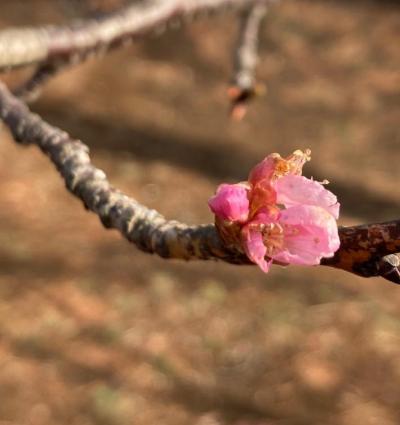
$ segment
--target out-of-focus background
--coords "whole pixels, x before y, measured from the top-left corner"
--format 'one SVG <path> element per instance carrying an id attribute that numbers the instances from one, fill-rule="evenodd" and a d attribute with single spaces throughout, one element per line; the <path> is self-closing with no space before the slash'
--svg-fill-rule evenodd
<path id="1" fill-rule="evenodd" d="M 123 240 L 116 231 L 108 231 L 69 194 L 50 162 L 34 147 L 18 147 L 3 128 L 0 139 L 0 424 L 131 425 L 315 425 L 398 425 L 400 421 L 400 288 L 381 279 L 364 279 L 330 268 L 275 267 L 267 276 L 255 267 L 239 267 L 220 263 L 168 261 L 142 253 Z M 267 94 L 253 103 L 243 123 L 229 120 L 226 93 L 237 23 L 232 12 L 203 18 L 66 71 L 52 81 L 32 109 L 89 145 L 95 164 L 105 170 L 114 185 L 171 218 L 197 224 L 213 220 L 205 202 L 220 182 L 235 182 L 245 178 L 249 169 L 271 151 L 286 155 L 298 148 L 312 148 L 313 160 L 305 169 L 306 175 L 329 180 L 342 205 L 341 225 L 388 220 L 399 217 L 400 25 L 400 4 L 387 1 L 327 1 L 283 0 L 270 9 L 263 31 L 258 76 L 267 86 Z M 16 25 L 62 23 L 86 13 L 81 2 L 1 0 L 0 28 Z M 114 7 L 119 2 L 103 1 L 101 7 Z M 11 82 L 15 77 L 1 76 Z"/>

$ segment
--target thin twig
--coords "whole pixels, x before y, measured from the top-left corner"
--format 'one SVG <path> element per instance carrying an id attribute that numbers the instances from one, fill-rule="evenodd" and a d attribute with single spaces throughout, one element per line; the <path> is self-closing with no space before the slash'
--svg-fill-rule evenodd
<path id="1" fill-rule="evenodd" d="M 246 112 L 247 102 L 256 95 L 257 90 L 255 74 L 255 70 L 258 60 L 258 49 L 260 28 L 267 11 L 267 3 L 259 3 L 251 5 L 242 11 L 240 15 L 240 22 L 238 39 L 234 51 L 234 66 L 232 84 L 228 90 L 228 94 L 231 99 L 232 108 L 231 113 L 233 118 L 241 120 Z"/>
<path id="2" fill-rule="evenodd" d="M 91 164 L 88 147 L 78 140 L 74 140 L 65 132 L 47 123 L 37 115 L 31 112 L 23 102 L 10 93 L 4 84 L 0 83 L 0 117 L 9 128 L 16 141 L 23 144 L 35 144 L 51 159 L 65 181 L 68 190 L 83 201 L 85 207 L 98 215 L 105 227 L 118 229 L 124 237 L 145 252 L 155 253 L 164 258 L 219 260 L 237 264 L 249 264 L 249 259 L 241 252 L 229 250 L 221 241 L 213 224 L 193 226 L 167 220 L 155 210 L 151 210 L 111 186 L 104 172 Z M 341 247 L 333 258 L 323 260 L 322 264 L 345 270 L 366 277 L 381 275 L 389 280 L 388 271 L 379 266 L 384 256 L 400 251 L 400 220 L 391 222 L 340 228 Z"/>
<path id="3" fill-rule="evenodd" d="M 37 67 L 32 76 L 26 81 L 17 88 L 12 91 L 18 97 L 26 102 L 32 102 L 37 99 L 40 94 L 42 86 L 50 79 L 56 75 L 60 70 L 67 66 L 65 63 L 59 62 L 45 62 Z"/>
<path id="4" fill-rule="evenodd" d="M 397 283 L 395 284 L 400 284 L 400 253 L 395 254 L 390 254 L 383 257 L 377 262 L 377 274 L 392 282 Z"/>

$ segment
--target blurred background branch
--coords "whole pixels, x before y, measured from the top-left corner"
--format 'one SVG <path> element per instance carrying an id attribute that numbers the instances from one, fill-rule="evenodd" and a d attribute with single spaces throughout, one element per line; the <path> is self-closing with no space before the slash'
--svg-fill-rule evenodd
<path id="1" fill-rule="evenodd" d="M 234 66 L 232 82 L 232 86 L 227 90 L 232 103 L 232 116 L 238 120 L 242 119 L 246 112 L 246 104 L 257 92 L 255 71 L 258 60 L 258 50 L 260 26 L 267 11 L 267 2 L 250 5 L 240 13 L 240 25 L 237 43 L 234 49 Z"/>
<path id="2" fill-rule="evenodd" d="M 251 12 L 241 30 L 245 49 L 242 48 L 238 60 L 238 67 L 245 67 L 247 75 L 255 65 L 255 50 L 249 55 L 249 49 L 255 49 L 251 45 L 256 43 L 256 35 L 252 33 L 257 30 L 258 22 L 264 14 L 266 0 L 147 0 L 140 2 L 135 2 L 118 10 L 83 20 L 64 27 L 18 28 L 7 29 L 0 32 L 0 71 L 8 70 L 38 63 L 38 68 L 30 79 L 23 85 L 16 90 L 17 94 L 28 100 L 33 100 L 38 93 L 40 86 L 64 67 L 82 62 L 95 55 L 100 55 L 111 49 L 131 43 L 133 39 L 156 31 L 174 20 L 187 20 L 199 13 L 210 12 L 228 7 L 241 8 L 245 7 Z"/>

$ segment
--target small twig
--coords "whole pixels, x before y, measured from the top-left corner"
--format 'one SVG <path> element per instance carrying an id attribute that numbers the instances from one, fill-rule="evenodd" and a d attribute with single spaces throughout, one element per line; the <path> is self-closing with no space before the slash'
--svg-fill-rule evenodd
<path id="1" fill-rule="evenodd" d="M 92 165 L 88 153 L 88 147 L 78 140 L 74 140 L 65 132 L 47 123 L 37 115 L 31 112 L 25 104 L 10 93 L 4 84 L 0 83 L 0 117 L 9 128 L 16 141 L 25 144 L 36 144 L 53 162 L 65 181 L 68 190 L 83 201 L 85 207 L 98 215 L 105 227 L 118 229 L 123 236 L 143 251 L 157 254 L 165 258 L 220 260 L 237 264 L 250 264 L 249 259 L 241 252 L 229 250 L 222 243 L 213 224 L 195 226 L 191 226 L 175 221 L 169 221 L 157 212 L 149 209 L 111 186 L 104 172 Z M 387 279 L 389 278 L 388 270 L 377 267 L 378 259 L 400 251 L 400 220 L 390 222 L 339 228 L 341 246 L 333 258 L 323 260 L 322 264 L 342 269 L 366 277 L 381 275 Z"/>
<path id="2" fill-rule="evenodd" d="M 388 280 L 397 284 L 400 284 L 400 253 L 395 254 L 390 254 L 383 257 L 377 262 L 377 269 L 378 273 L 377 274 Z"/>
<path id="3" fill-rule="evenodd" d="M 40 94 L 42 86 L 51 78 L 55 76 L 58 72 L 66 66 L 66 65 L 60 62 L 58 63 L 51 63 L 45 62 L 37 67 L 37 68 L 31 77 L 25 82 L 12 91 L 15 95 L 26 102 L 32 102 L 37 99 Z"/>
<path id="4" fill-rule="evenodd" d="M 267 11 L 267 3 L 260 3 L 251 5 L 240 13 L 240 23 L 238 39 L 234 51 L 234 66 L 232 84 L 228 91 L 228 95 L 231 100 L 231 113 L 232 117 L 239 120 L 242 119 L 246 112 L 247 102 L 257 94 L 257 89 L 255 74 L 255 70 L 258 60 L 258 49 L 260 28 Z"/>

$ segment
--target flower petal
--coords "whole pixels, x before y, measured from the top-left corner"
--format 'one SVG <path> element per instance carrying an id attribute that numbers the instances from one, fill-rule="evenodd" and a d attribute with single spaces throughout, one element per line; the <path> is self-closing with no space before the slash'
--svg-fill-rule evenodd
<path id="1" fill-rule="evenodd" d="M 244 222 L 248 219 L 249 209 L 248 190 L 243 184 L 223 184 L 219 186 L 215 195 L 209 199 L 208 204 L 213 213 L 221 219 L 236 222 Z"/>
<path id="2" fill-rule="evenodd" d="M 252 218 L 262 210 L 270 207 L 274 207 L 276 204 L 277 196 L 276 192 L 272 187 L 269 182 L 265 181 L 261 181 L 260 183 L 253 187 L 250 193 L 250 214 Z M 265 185 L 262 183 L 265 182 Z"/>
<path id="3" fill-rule="evenodd" d="M 264 244 L 261 232 L 255 227 L 249 225 L 245 226 L 242 230 L 243 247 L 249 259 L 258 265 L 266 274 L 269 270 L 272 260 L 268 261 L 265 260 L 266 248 Z"/>
<path id="4" fill-rule="evenodd" d="M 337 201 L 337 197 L 320 183 L 302 176 L 289 174 L 275 181 L 273 185 L 277 194 L 277 203 L 283 205 L 288 208 L 297 205 L 311 205 L 318 206 L 325 209 L 327 211 L 336 219 L 338 218 L 340 205 Z"/>
<path id="5" fill-rule="evenodd" d="M 304 205 L 298 205 L 282 211 L 279 222 L 284 228 L 284 239 L 283 250 L 279 253 L 273 256 L 275 260 L 292 264 L 315 265 L 319 264 L 323 257 L 332 257 L 340 245 L 337 224 L 333 216 L 321 207 Z"/>
<path id="6" fill-rule="evenodd" d="M 267 185 L 269 183 L 275 171 L 275 166 L 277 161 L 277 157 L 281 157 L 277 154 L 272 154 L 267 156 L 263 161 L 259 163 L 250 171 L 248 179 L 251 185 L 255 186 L 262 181 L 266 181 Z"/>
<path id="7" fill-rule="evenodd" d="M 311 151 L 307 148 L 305 151 L 297 150 L 286 158 L 282 158 L 278 153 L 273 153 L 269 155 L 261 162 L 254 167 L 251 171 L 248 179 L 251 185 L 255 186 L 261 182 L 264 186 L 272 181 L 289 174 L 294 175 L 301 175 L 303 165 L 310 160 Z"/>

